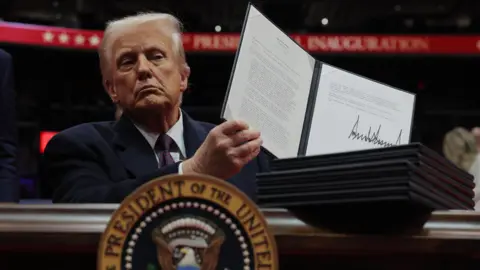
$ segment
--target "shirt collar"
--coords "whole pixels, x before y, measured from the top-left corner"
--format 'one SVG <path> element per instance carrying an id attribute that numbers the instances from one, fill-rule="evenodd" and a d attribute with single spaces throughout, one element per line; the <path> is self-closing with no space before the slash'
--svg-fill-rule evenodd
<path id="1" fill-rule="evenodd" d="M 180 109 L 180 116 L 177 122 L 168 130 L 166 134 L 173 139 L 179 149 L 180 152 L 183 157 L 186 157 L 186 152 L 184 140 L 183 135 L 183 115 Z M 151 132 L 145 130 L 138 124 L 134 123 L 135 126 L 145 138 L 149 144 L 153 149 L 157 140 L 160 135 L 159 133 Z"/>

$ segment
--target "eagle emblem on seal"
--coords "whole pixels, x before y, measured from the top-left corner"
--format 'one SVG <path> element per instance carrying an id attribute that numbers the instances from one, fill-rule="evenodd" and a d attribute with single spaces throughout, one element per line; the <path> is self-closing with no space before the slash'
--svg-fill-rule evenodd
<path id="1" fill-rule="evenodd" d="M 225 238 L 223 231 L 215 225 L 199 217 L 184 217 L 169 221 L 153 229 L 152 234 L 152 240 L 156 247 L 156 254 L 158 263 L 162 270 L 215 270 L 216 268 L 221 248 Z"/>

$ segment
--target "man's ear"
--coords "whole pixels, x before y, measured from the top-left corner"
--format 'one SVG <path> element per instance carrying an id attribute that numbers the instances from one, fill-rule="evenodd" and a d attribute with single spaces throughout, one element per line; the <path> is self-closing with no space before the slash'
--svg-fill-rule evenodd
<path id="1" fill-rule="evenodd" d="M 186 64 L 184 64 L 184 66 L 181 71 L 180 74 L 181 78 L 180 87 L 181 92 L 184 92 L 188 87 L 188 80 L 191 72 L 190 67 Z"/>
<path id="2" fill-rule="evenodd" d="M 103 82 L 104 87 L 111 99 L 113 103 L 117 104 L 118 103 L 118 99 L 115 87 L 113 85 L 110 80 L 104 80 L 104 84 Z"/>

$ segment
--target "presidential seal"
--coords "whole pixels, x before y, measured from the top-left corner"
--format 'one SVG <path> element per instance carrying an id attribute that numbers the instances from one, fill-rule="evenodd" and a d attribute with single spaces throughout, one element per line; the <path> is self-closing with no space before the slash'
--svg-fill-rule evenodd
<path id="1" fill-rule="evenodd" d="M 101 238 L 98 251 L 97 270 L 274 270 L 278 270 L 278 258 L 275 240 L 268 230 L 266 220 L 254 202 L 234 186 L 225 181 L 202 175 L 171 175 L 155 179 L 142 186 L 124 200 L 113 214 Z"/>

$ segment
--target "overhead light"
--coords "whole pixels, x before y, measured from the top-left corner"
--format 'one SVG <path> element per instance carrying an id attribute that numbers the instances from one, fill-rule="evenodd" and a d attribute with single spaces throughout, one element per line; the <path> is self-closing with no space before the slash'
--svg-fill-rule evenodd
<path id="1" fill-rule="evenodd" d="M 220 32 L 222 29 L 220 25 L 216 25 L 215 27 L 215 31 L 218 32 Z"/>
<path id="2" fill-rule="evenodd" d="M 325 25 L 323 26 L 328 25 L 329 21 L 328 18 L 323 18 L 321 21 L 322 25 Z"/>

